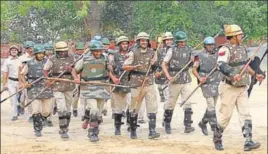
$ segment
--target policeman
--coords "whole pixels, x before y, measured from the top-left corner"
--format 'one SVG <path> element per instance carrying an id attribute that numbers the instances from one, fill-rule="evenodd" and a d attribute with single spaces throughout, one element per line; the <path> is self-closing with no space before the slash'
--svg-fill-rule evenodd
<path id="1" fill-rule="evenodd" d="M 128 37 L 124 36 L 119 36 L 121 37 L 117 38 L 116 45 L 120 48 L 117 52 L 113 54 L 109 54 L 109 63 L 111 67 L 111 71 L 117 78 L 121 77 L 120 84 L 125 85 L 128 83 L 128 73 L 124 71 L 122 67 L 124 62 L 127 57 L 128 49 L 129 45 L 129 41 Z M 122 122 L 123 111 L 125 110 L 127 103 L 128 93 L 130 92 L 130 88 L 126 88 L 116 87 L 112 93 L 111 103 L 112 109 L 114 115 L 115 135 L 121 135 L 121 130 L 120 130 Z"/>
<path id="2" fill-rule="evenodd" d="M 75 85 L 76 84 L 59 81 L 57 81 L 51 85 L 52 80 L 51 82 L 47 80 L 46 85 L 49 86 L 47 87 L 52 86 L 53 94 L 56 100 L 57 105 L 58 109 L 59 125 L 61 138 L 69 138 L 68 131 L 69 124 L 71 119 L 71 107 L 72 97 L 73 91 L 75 87 Z M 60 77 L 66 79 L 70 79 L 72 80 L 73 78 L 71 74 L 72 68 L 70 65 L 74 62 L 74 57 L 69 54 L 68 51 L 69 49 L 66 42 L 62 41 L 60 41 L 55 44 L 55 49 L 56 55 L 55 55 L 47 60 L 45 64 L 43 69 L 43 73 L 45 77 L 48 77 L 48 72 L 51 71 L 52 78 L 53 77 L 57 77 L 63 72 L 65 73 Z"/>
<path id="3" fill-rule="evenodd" d="M 80 78 L 77 76 L 79 72 L 82 81 L 96 81 L 105 82 L 110 76 L 114 83 L 118 84 L 119 80 L 114 77 L 113 75 L 108 73 L 107 69 L 107 65 L 108 59 L 102 54 L 102 50 L 104 50 L 103 44 L 99 41 L 93 40 L 89 43 L 89 48 L 92 52 L 83 57 L 81 60 L 79 60 L 72 72 L 72 74 L 77 84 L 81 83 L 80 82 Z M 99 121 L 101 120 L 101 116 L 105 99 L 109 99 L 110 97 L 106 87 L 102 86 L 86 85 L 80 85 L 80 97 L 86 101 L 87 105 L 86 113 L 84 118 L 89 122 L 90 127 L 88 130 L 88 137 L 91 142 L 95 142 L 99 140 L 98 136 L 99 132 Z"/>
<path id="4" fill-rule="evenodd" d="M 46 58 L 49 58 L 53 56 L 54 55 L 53 46 L 51 43 L 46 43 L 45 45 L 44 43 L 45 53 Z"/>
<path id="5" fill-rule="evenodd" d="M 76 88 L 74 89 L 73 96 L 74 96 L 72 101 L 73 115 L 75 117 L 79 116 L 78 115 L 78 103 L 80 92 L 80 88 L 79 84 L 76 84 Z M 83 42 L 78 42 L 76 43 L 75 44 L 75 49 L 74 58 L 77 59 L 84 53 L 85 47 L 85 43 Z M 81 99 L 80 100 L 81 102 Z"/>
<path id="6" fill-rule="evenodd" d="M 246 63 L 247 63 L 248 57 L 246 48 L 241 45 L 242 41 L 243 33 L 241 29 L 238 25 L 226 25 L 224 28 L 225 34 L 227 37 L 227 43 L 225 44 L 219 49 L 217 62 L 219 67 L 220 72 L 221 72 L 225 75 L 223 83 L 220 88 L 220 95 L 221 99 L 218 125 L 214 133 L 213 139 L 215 146 L 216 150 L 223 150 L 222 139 L 222 134 L 225 129 L 228 125 L 232 116 L 233 110 L 235 107 L 238 111 L 240 124 L 242 128 L 242 132 L 245 139 L 244 147 L 244 151 L 248 151 L 259 148 L 262 145 L 258 142 L 254 142 L 252 139 L 252 122 L 251 115 L 249 109 L 249 104 L 248 100 L 247 91 L 249 83 L 249 74 L 255 77 L 258 81 L 262 81 L 263 75 L 257 73 L 248 66 L 246 70 L 241 76 L 240 73 Z"/>
<path id="7" fill-rule="evenodd" d="M 168 49 L 166 56 L 164 58 L 162 65 L 163 70 L 166 76 L 169 81 L 173 81 L 174 77 L 191 59 L 191 49 L 187 44 L 186 42 L 188 38 L 187 37 L 186 33 L 182 31 L 179 31 L 175 33 L 175 43 L 176 43 L 174 47 Z M 182 95 L 182 99 L 185 100 L 185 99 L 191 92 L 191 77 L 188 70 L 190 66 L 189 66 L 181 72 L 178 77 L 173 83 L 168 85 L 169 91 L 169 95 L 168 102 L 165 106 L 164 121 L 164 125 L 166 133 L 169 134 L 171 133 L 171 129 L 170 124 L 172 118 L 174 107 L 175 109 L 176 102 L 180 94 Z M 194 131 L 194 128 L 190 126 L 193 123 L 192 118 L 193 111 L 192 110 L 190 101 L 184 105 L 184 124 L 185 128 L 184 133 L 189 133 Z"/>
<path id="8" fill-rule="evenodd" d="M 3 76 L 3 89 L 7 89 L 10 95 L 11 95 L 17 92 L 19 88 L 18 86 L 19 82 L 18 76 L 19 68 L 21 64 L 21 62 L 17 56 L 19 48 L 15 45 L 12 45 L 9 49 L 10 56 L 5 62 L 2 68 Z M 14 95 L 11 99 L 12 115 L 12 119 L 10 120 L 14 121 L 18 119 L 18 108 L 19 104 L 18 99 L 18 95 Z"/>
<path id="9" fill-rule="evenodd" d="M 162 40 L 163 42 L 163 47 L 159 49 L 158 54 L 158 60 L 157 62 L 158 66 L 155 75 L 155 82 L 158 86 L 158 88 L 160 96 L 161 102 L 165 102 L 165 105 L 168 95 L 168 88 L 167 88 L 163 90 L 164 84 L 166 81 L 167 80 L 163 71 L 161 65 L 166 54 L 168 49 L 172 46 L 173 42 L 173 36 L 171 32 L 166 32 Z"/>
<path id="10" fill-rule="evenodd" d="M 21 72 L 21 74 L 26 75 L 27 75 L 28 81 L 23 83 L 26 88 L 28 88 L 27 93 L 28 99 L 32 99 L 39 94 L 45 85 L 45 80 L 42 80 L 30 86 L 29 83 L 34 81 L 43 76 L 42 70 L 44 65 L 46 61 L 45 56 L 45 51 L 44 46 L 40 44 L 35 44 L 34 49 L 35 59 L 33 59 L 27 62 L 27 63 Z M 32 114 L 33 120 L 33 126 L 35 131 L 35 135 L 38 137 L 42 136 L 41 132 L 43 127 L 42 122 L 43 121 L 50 115 L 51 111 L 51 106 L 54 100 L 53 99 L 53 94 L 51 88 L 49 88 L 36 98 L 32 103 L 33 111 L 33 116 Z"/>
<path id="11" fill-rule="evenodd" d="M 144 32 L 140 32 L 137 36 L 136 41 L 140 47 L 135 48 L 128 53 L 128 57 L 124 63 L 123 70 L 131 71 L 130 80 L 131 85 L 136 88 L 131 88 L 131 104 L 129 108 L 130 115 L 130 127 L 131 133 L 130 135 L 132 139 L 136 139 L 137 137 L 136 133 L 138 112 L 143 99 L 145 98 L 146 108 L 148 116 L 149 122 L 149 139 L 159 138 L 160 134 L 155 131 L 156 125 L 156 115 L 158 108 L 158 104 L 155 100 L 156 94 L 153 84 L 153 72 L 155 69 L 155 63 L 157 58 L 154 54 L 153 49 L 148 47 L 149 43 L 149 35 Z M 145 85 L 141 91 L 143 79 L 147 78 Z M 146 73 L 150 65 L 151 64 L 154 66 L 150 68 L 148 77 Z"/>
<path id="12" fill-rule="evenodd" d="M 192 71 L 192 72 L 196 77 L 198 79 L 198 83 L 202 83 L 201 87 L 203 95 L 205 98 L 207 102 L 207 108 L 204 115 L 202 119 L 199 123 L 199 127 L 202 129 L 203 134 L 207 136 L 208 134 L 207 128 L 206 124 L 209 122 L 212 131 L 214 131 L 216 127 L 217 123 L 216 122 L 216 113 L 215 108 L 218 98 L 219 92 L 218 94 L 218 89 L 221 78 L 221 74 L 219 71 L 215 71 L 210 77 L 206 78 L 207 75 L 216 67 L 217 61 L 217 55 L 215 47 L 215 39 L 212 37 L 206 37 L 204 40 L 204 51 L 200 52 L 197 56 L 194 61 L 194 65 Z"/>

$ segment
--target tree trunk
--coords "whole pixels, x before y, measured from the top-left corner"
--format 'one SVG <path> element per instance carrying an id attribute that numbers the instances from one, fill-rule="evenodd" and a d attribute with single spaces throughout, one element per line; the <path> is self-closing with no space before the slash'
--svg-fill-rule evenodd
<path id="1" fill-rule="evenodd" d="M 89 20 L 87 20 L 90 30 L 91 34 L 91 38 L 92 37 L 98 33 L 100 32 L 100 23 L 101 11 L 101 7 L 98 3 L 97 1 L 91 1 L 90 4 L 91 2 L 91 7 L 90 11 L 91 11 L 90 15 Z"/>

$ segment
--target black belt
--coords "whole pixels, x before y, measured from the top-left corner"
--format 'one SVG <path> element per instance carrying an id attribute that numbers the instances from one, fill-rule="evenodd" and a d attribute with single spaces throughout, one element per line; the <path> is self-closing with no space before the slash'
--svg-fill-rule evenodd
<path id="1" fill-rule="evenodd" d="M 66 72 L 64 73 L 62 74 L 64 75 L 72 75 L 71 72 Z M 52 73 L 53 76 L 58 76 L 62 73 Z"/>
<path id="2" fill-rule="evenodd" d="M 107 76 L 105 76 L 103 77 L 88 78 L 81 78 L 85 81 L 89 81 L 100 80 L 108 80 L 109 77 Z"/>
<path id="3" fill-rule="evenodd" d="M 225 83 L 231 85 L 235 87 L 246 87 L 244 86 L 234 86 L 230 80 L 225 80 L 227 79 L 223 80 Z"/>
<path id="4" fill-rule="evenodd" d="M 15 81 L 19 81 L 18 78 L 15 78 L 9 77 L 9 79 Z"/>

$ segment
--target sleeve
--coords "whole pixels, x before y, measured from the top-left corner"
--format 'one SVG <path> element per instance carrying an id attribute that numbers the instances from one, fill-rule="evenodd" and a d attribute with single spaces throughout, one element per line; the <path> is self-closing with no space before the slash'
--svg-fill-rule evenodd
<path id="1" fill-rule="evenodd" d="M 75 68 L 77 72 L 80 72 L 83 68 L 83 58 L 76 63 L 74 68 Z"/>
<path id="2" fill-rule="evenodd" d="M 48 59 L 45 64 L 43 69 L 48 71 L 49 70 L 52 68 L 53 64 L 51 60 L 49 59 Z"/>
<path id="3" fill-rule="evenodd" d="M 234 69 L 228 64 L 230 53 L 229 49 L 226 47 L 222 47 L 219 49 L 217 63 L 218 64 L 218 68 L 222 74 L 223 74 L 227 76 L 232 78 L 235 74 Z"/>
<path id="4" fill-rule="evenodd" d="M 169 63 L 170 60 L 172 56 L 172 48 L 169 48 L 166 55 L 163 60 L 164 62 Z"/>
<path id="5" fill-rule="evenodd" d="M 132 51 L 128 53 L 127 56 L 127 57 L 123 65 L 129 65 L 133 64 L 134 58 L 134 53 Z"/>
<path id="6" fill-rule="evenodd" d="M 26 75 L 28 72 L 28 65 L 25 65 L 21 71 L 20 74 L 22 75 Z"/>
<path id="7" fill-rule="evenodd" d="M 230 52 L 228 48 L 223 46 L 223 47 L 220 48 L 218 52 L 218 57 L 217 62 L 218 64 L 222 62 L 228 63 L 229 55 L 230 57 Z"/>

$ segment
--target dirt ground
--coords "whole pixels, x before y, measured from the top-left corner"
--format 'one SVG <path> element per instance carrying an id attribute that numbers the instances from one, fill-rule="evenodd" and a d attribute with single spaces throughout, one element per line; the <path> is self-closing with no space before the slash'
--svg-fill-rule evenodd
<path id="1" fill-rule="evenodd" d="M 183 117 L 183 110 L 177 105 L 174 112 L 172 124 L 172 135 L 166 135 L 161 124 L 163 112 L 163 103 L 156 100 L 159 104 L 159 111 L 157 117 L 157 131 L 161 133 L 160 139 L 152 140 L 148 140 L 148 123 L 142 124 L 137 130 L 138 140 L 130 140 L 126 125 L 122 125 L 122 135 L 117 137 L 113 135 L 114 131 L 113 121 L 111 117 L 111 110 L 109 106 L 108 111 L 108 115 L 104 117 L 104 122 L 100 127 L 100 141 L 96 143 L 91 143 L 87 137 L 87 131 L 81 128 L 81 111 L 79 116 L 75 118 L 73 116 L 69 129 L 70 139 L 67 141 L 62 140 L 58 133 L 58 124 L 57 115 L 53 116 L 54 127 L 45 127 L 43 130 L 43 136 L 38 138 L 34 137 L 33 126 L 27 121 L 28 115 L 26 114 L 22 116 L 15 122 L 11 122 L 10 105 L 9 100 L 1 104 L 1 154 L 35 154 L 39 153 L 50 154 L 72 153 L 109 154 L 165 154 L 218 154 L 239 154 L 244 153 L 243 149 L 244 141 L 238 119 L 237 111 L 235 110 L 230 123 L 224 133 L 223 140 L 225 150 L 221 152 L 214 150 L 214 146 L 212 142 L 212 133 L 209 128 L 209 136 L 203 136 L 198 124 L 202 117 L 206 107 L 206 103 L 200 89 L 194 94 L 193 99 L 197 102 L 193 106 L 193 117 L 194 121 L 193 125 L 196 130 L 190 134 L 184 134 Z M 253 139 L 261 143 L 261 148 L 247 153 L 256 154 L 267 154 L 267 83 L 265 80 L 261 86 L 256 85 L 250 99 L 250 105 L 253 123 Z M 1 94 L 1 100 L 9 95 L 7 91 Z M 196 85 L 195 82 L 192 85 L 193 89 Z M 218 101 L 218 109 L 220 103 Z"/>

